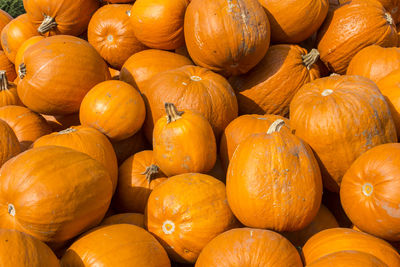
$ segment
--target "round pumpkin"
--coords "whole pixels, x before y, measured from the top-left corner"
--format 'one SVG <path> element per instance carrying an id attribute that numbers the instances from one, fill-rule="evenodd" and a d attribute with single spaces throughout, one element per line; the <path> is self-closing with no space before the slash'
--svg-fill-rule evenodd
<path id="1" fill-rule="evenodd" d="M 0 10 L 0 34 L 2 30 L 9 22 L 11 22 L 13 19 L 13 17 L 5 11 L 1 9 Z M 2 48 L 0 45 L 0 50 L 2 50 Z"/>
<path id="2" fill-rule="evenodd" d="M 210 123 L 218 140 L 222 132 L 229 123 L 231 121 L 237 117 L 238 111 L 236 96 L 229 82 L 223 77 L 205 68 L 194 66 L 185 66 L 180 68 L 160 73 L 149 80 L 145 87 L 141 89 L 146 101 L 148 111 L 144 127 L 146 136 L 150 141 L 154 125 L 165 113 L 164 104 L 166 102 L 174 103 L 178 109 L 185 109 L 197 111 L 203 115 Z"/>
<path id="3" fill-rule="evenodd" d="M 394 21 L 389 12 L 387 12 L 379 1 L 361 0 L 353 0 L 328 13 L 327 19 L 321 27 L 318 34 L 318 50 L 321 55 L 321 59 L 332 72 L 344 74 L 351 60 L 361 49 L 374 44 L 384 47 L 388 47 L 397 46 L 398 38 Z"/>
<path id="4" fill-rule="evenodd" d="M 19 141 L 22 152 L 29 148 L 34 141 L 40 137 L 51 133 L 51 129 L 44 118 L 40 115 L 32 111 L 25 107 L 9 105 L 10 106 L 6 106 L 0 107 L 0 119 L 5 121 L 13 130 Z"/>
<path id="5" fill-rule="evenodd" d="M 0 228 L 13 229 L 25 232 L 43 241 L 59 243 L 70 239 L 90 228 L 97 225 L 103 218 L 111 201 L 112 191 L 112 182 L 108 172 L 103 165 L 86 154 L 65 147 L 55 146 L 46 146 L 28 150 L 7 161 L 0 170 Z"/>
<path id="6" fill-rule="evenodd" d="M 40 34 L 48 36 L 61 34 L 78 36 L 86 30 L 92 15 L 99 7 L 99 1 L 95 0 L 59 0 L 55 1 L 41 0 L 23 0 L 24 7 L 31 22 Z"/>
<path id="7" fill-rule="evenodd" d="M 38 42 L 44 39 L 46 37 L 40 36 L 34 36 L 32 37 L 31 37 L 22 43 L 18 50 L 17 51 L 15 58 L 15 69 L 18 73 L 19 67 L 24 61 L 24 54 L 27 49 Z"/>
<path id="8" fill-rule="evenodd" d="M 279 234 L 269 230 L 246 228 L 240 228 L 227 231 L 219 235 L 208 243 L 201 252 L 195 266 L 198 267 L 219 267 L 242 266 L 260 266 L 277 267 L 284 266 L 303 267 L 301 259 L 295 247 L 287 240 Z"/>
<path id="9" fill-rule="evenodd" d="M 188 7 L 185 15 L 184 30 L 186 45 L 189 53 L 194 62 L 198 65 L 223 74 L 225 76 L 237 75 L 246 73 L 258 63 L 265 55 L 268 49 L 270 41 L 270 24 L 261 4 L 256 0 L 234 0 L 230 1 L 220 0 L 192 0 Z"/>
<path id="10" fill-rule="evenodd" d="M 166 252 L 160 244 L 152 235 L 142 228 L 134 225 L 124 224 L 117 224 L 102 227 L 84 235 L 75 241 L 68 249 L 61 260 L 61 265 L 66 267 L 79 266 L 131 266 L 166 267 L 172 266 Z"/>
<path id="11" fill-rule="evenodd" d="M 325 186 L 329 190 L 337 192 L 344 174 L 356 158 L 369 149 L 377 145 L 397 141 L 395 126 L 387 103 L 376 85 L 369 79 L 359 76 L 332 76 L 316 80 L 303 86 L 294 97 L 290 105 L 290 124 L 295 133 L 312 147 L 319 161 Z"/>
<path id="12" fill-rule="evenodd" d="M 120 165 L 127 159 L 134 154 L 147 149 L 151 149 L 151 145 L 149 144 L 148 143 L 144 135 L 142 130 L 141 130 L 137 132 L 137 133 L 130 137 L 126 139 L 124 139 L 120 141 L 112 141 L 112 144 L 117 157 L 118 163 Z"/>
<path id="13" fill-rule="evenodd" d="M 6 71 L 6 73 L 8 80 L 13 81 L 14 81 L 17 76 L 16 72 L 15 71 L 13 63 L 10 61 L 9 60 L 4 52 L 0 50 L 0 71 Z"/>
<path id="14" fill-rule="evenodd" d="M 116 142 L 132 136 L 140 130 L 144 121 L 146 114 L 145 104 L 141 95 L 133 86 L 121 81 L 110 80 L 98 84 L 91 89 L 86 95 L 81 103 L 79 115 L 82 125 L 95 128 Z"/>
<path id="15" fill-rule="evenodd" d="M 71 127 L 72 126 L 76 126 L 80 125 L 79 116 L 78 112 L 73 114 L 63 115 L 56 116 L 40 114 L 46 119 L 52 130 L 52 132 L 58 132 L 64 130 Z"/>
<path id="16" fill-rule="evenodd" d="M 259 0 L 262 6 L 264 7 L 270 22 L 271 30 L 271 41 L 275 43 L 298 43 L 303 41 L 310 37 L 322 24 L 328 12 L 329 6 L 329 0 L 296 0 L 292 1 L 270 0 Z"/>
<path id="17" fill-rule="evenodd" d="M 126 212 L 135 212 L 144 213 L 147 203 L 148 198 L 153 189 L 163 182 L 168 178 L 160 171 L 159 167 L 155 164 L 155 160 L 153 155 L 153 151 L 149 150 L 145 150 L 137 153 L 128 158 L 119 168 L 119 172 L 117 192 L 114 197 L 114 202 L 116 209 Z"/>
<path id="18" fill-rule="evenodd" d="M 171 70 L 187 65 L 193 65 L 192 61 L 186 57 L 172 52 L 154 49 L 149 49 L 137 53 L 133 55 L 126 61 L 122 67 L 120 74 L 120 80 L 128 83 L 137 88 L 141 91 L 147 81 L 155 75 L 161 72 Z"/>
<path id="19" fill-rule="evenodd" d="M 9 105 L 20 105 L 21 103 L 17 93 L 17 88 L 16 84 L 9 82 L 8 79 L 6 71 L 0 71 L 0 107 L 6 106 Z M 1 55 L 1 50 L 0 53 Z"/>
<path id="20" fill-rule="evenodd" d="M 251 135 L 239 144 L 229 163 L 226 185 L 228 202 L 233 212 L 240 222 L 246 226 L 256 228 L 266 228 L 278 231 L 297 231 L 307 226 L 316 216 L 320 206 L 322 195 L 322 182 L 319 167 L 311 149 L 304 141 L 292 134 L 285 131 L 279 132 L 284 123 L 283 119 L 278 119 L 271 125 L 266 133 L 257 133 Z"/>
<path id="21" fill-rule="evenodd" d="M 344 251 L 341 251 L 326 255 L 317 260 L 312 263 L 307 265 L 307 267 L 318 267 L 337 266 L 341 266 L 364 267 L 389 267 L 386 264 L 376 257 L 371 254 L 357 251 L 348 250 Z"/>
<path id="22" fill-rule="evenodd" d="M 155 126 L 153 134 L 153 139 L 154 159 L 156 163 L 160 168 L 162 172 L 169 176 L 194 172 L 207 172 L 211 170 L 215 164 L 217 153 L 215 138 L 210 124 L 201 114 L 188 110 L 180 111 L 171 103 L 165 103 L 166 116 L 159 119 Z"/>
<path id="23" fill-rule="evenodd" d="M 118 179 L 118 168 L 116 156 L 113 147 L 107 137 L 95 129 L 83 126 L 72 126 L 71 128 L 40 137 L 33 143 L 33 147 L 52 146 L 61 146 L 66 147 L 85 153 L 94 159 L 103 164 L 105 168 L 109 171 L 113 186 L 113 192 L 115 191 Z"/>
<path id="24" fill-rule="evenodd" d="M 130 21 L 130 11 L 132 6 L 127 4 L 112 4 L 110 5 L 106 5 L 97 10 L 91 19 L 88 28 L 88 40 L 99 53 L 113 68 L 120 69 L 128 58 L 132 55 L 147 48 L 136 37 L 133 30 L 133 26 Z"/>
<path id="25" fill-rule="evenodd" d="M 116 214 L 106 218 L 102 221 L 100 225 L 102 226 L 118 224 L 130 224 L 138 226 L 142 228 L 144 228 L 144 215 L 140 213 L 122 213 L 120 214 Z"/>
<path id="26" fill-rule="evenodd" d="M 14 132 L 10 126 L 4 121 L 0 119 L 0 167 L 8 160 L 13 157 L 20 153 L 20 145 L 18 140 Z"/>

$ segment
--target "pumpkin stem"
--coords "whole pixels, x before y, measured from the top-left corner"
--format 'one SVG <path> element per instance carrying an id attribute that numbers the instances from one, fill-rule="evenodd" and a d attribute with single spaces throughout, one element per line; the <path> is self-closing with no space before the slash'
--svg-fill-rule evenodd
<path id="1" fill-rule="evenodd" d="M 64 130 L 58 132 L 58 134 L 66 134 L 77 131 L 76 129 L 72 128 L 68 128 Z"/>
<path id="2" fill-rule="evenodd" d="M 278 119 L 272 123 L 267 132 L 267 134 L 271 134 L 275 132 L 279 132 L 280 130 L 285 124 L 284 120 L 280 119 Z"/>
<path id="3" fill-rule="evenodd" d="M 23 63 L 22 63 L 19 65 L 18 74 L 21 80 L 22 79 L 26 76 L 26 65 Z"/>
<path id="4" fill-rule="evenodd" d="M 303 63 L 307 68 L 309 70 L 310 70 L 313 64 L 317 62 L 320 56 L 320 54 L 318 50 L 314 48 L 307 54 L 306 55 L 302 55 Z"/>
<path id="5" fill-rule="evenodd" d="M 157 165 L 153 164 L 147 167 L 146 168 L 145 172 L 141 173 L 142 175 L 146 175 L 146 180 L 148 181 L 149 185 L 151 181 L 154 176 L 155 175 L 159 173 L 159 167 Z"/>
<path id="6" fill-rule="evenodd" d="M 0 71 L 0 91 L 7 90 L 8 90 L 8 80 L 6 75 L 6 71 Z"/>
<path id="7" fill-rule="evenodd" d="M 44 14 L 44 19 L 41 24 L 38 28 L 38 32 L 41 34 L 44 34 L 52 29 L 53 29 L 58 25 L 54 18 Z"/>
<path id="8" fill-rule="evenodd" d="M 332 73 L 331 72 L 330 77 L 340 76 L 340 74 L 336 73 Z"/>
<path id="9" fill-rule="evenodd" d="M 11 216 L 15 216 L 16 213 L 15 208 L 13 204 L 8 204 L 8 212 Z"/>
<path id="10" fill-rule="evenodd" d="M 390 13 L 386 12 L 388 13 L 385 13 L 385 18 L 390 25 L 394 25 L 394 21 L 393 18 Z"/>
<path id="11" fill-rule="evenodd" d="M 126 13 L 128 16 L 129 18 L 131 15 L 131 10 L 127 10 Z"/>
<path id="12" fill-rule="evenodd" d="M 165 108 L 167 115 L 167 123 L 170 123 L 175 121 L 181 118 L 181 115 L 185 112 L 181 111 L 178 111 L 174 104 L 170 103 L 165 103 Z"/>

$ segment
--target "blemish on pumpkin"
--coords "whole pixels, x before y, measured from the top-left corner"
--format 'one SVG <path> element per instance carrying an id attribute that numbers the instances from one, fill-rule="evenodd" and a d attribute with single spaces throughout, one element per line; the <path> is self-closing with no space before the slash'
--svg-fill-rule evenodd
<path id="1" fill-rule="evenodd" d="M 191 76 L 190 79 L 193 81 L 200 81 L 203 79 L 201 77 L 197 76 L 193 75 L 195 76 Z"/>
<path id="2" fill-rule="evenodd" d="M 365 183 L 362 188 L 362 191 L 365 196 L 369 196 L 373 193 L 374 189 L 373 185 L 370 183 Z"/>
<path id="3" fill-rule="evenodd" d="M 114 39 L 112 35 L 108 35 L 107 38 L 108 41 L 112 42 Z"/>
<path id="4" fill-rule="evenodd" d="M 163 232 L 168 235 L 173 233 L 175 230 L 175 226 L 174 222 L 170 221 L 171 220 L 167 220 L 163 223 L 162 228 Z"/>
<path id="5" fill-rule="evenodd" d="M 15 208 L 13 204 L 8 204 L 8 212 L 11 216 L 15 216 L 16 213 Z"/>
<path id="6" fill-rule="evenodd" d="M 327 96 L 333 93 L 333 90 L 329 89 L 325 89 L 321 94 L 323 96 Z"/>

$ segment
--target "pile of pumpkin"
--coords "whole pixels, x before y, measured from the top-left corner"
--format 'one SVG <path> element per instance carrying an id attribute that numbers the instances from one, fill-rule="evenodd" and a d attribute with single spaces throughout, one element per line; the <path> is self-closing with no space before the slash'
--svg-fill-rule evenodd
<path id="1" fill-rule="evenodd" d="M 0 9 L 0 266 L 191 266 L 202 267 L 225 266 L 400 266 L 400 161 L 400 49 L 396 23 L 400 22 L 400 0 L 388 0 L 128 0 L 23 0 L 26 13 L 15 18 Z"/>

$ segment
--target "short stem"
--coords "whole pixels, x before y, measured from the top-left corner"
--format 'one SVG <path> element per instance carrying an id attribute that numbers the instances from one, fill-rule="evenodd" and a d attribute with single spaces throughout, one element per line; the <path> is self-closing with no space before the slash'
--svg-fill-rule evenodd
<path id="1" fill-rule="evenodd" d="M 267 134 L 271 134 L 275 132 L 279 132 L 280 130 L 285 124 L 284 120 L 280 119 L 278 119 L 272 123 L 267 132 Z"/>
<path id="2" fill-rule="evenodd" d="M 387 21 L 390 25 L 394 25 L 394 21 L 393 18 L 390 13 L 386 12 L 388 13 L 385 13 L 385 17 Z"/>
<path id="3" fill-rule="evenodd" d="M 47 15 L 44 15 L 44 18 L 41 24 L 38 28 L 38 32 L 41 34 L 44 34 L 54 28 L 57 27 L 57 23 L 56 23 L 54 18 Z"/>
<path id="4" fill-rule="evenodd" d="M 303 62 L 303 64 L 308 68 L 306 69 L 310 70 L 314 63 L 315 64 L 317 62 L 320 56 L 320 54 L 318 50 L 313 48 L 308 54 L 302 56 Z"/>
<path id="5" fill-rule="evenodd" d="M 0 91 L 7 90 L 8 88 L 8 80 L 6 75 L 6 71 L 0 71 Z"/>
<path id="6" fill-rule="evenodd" d="M 72 128 L 68 128 L 64 130 L 58 132 L 58 134 L 66 134 L 77 131 L 76 129 Z"/>
<path id="7" fill-rule="evenodd" d="M 26 65 L 23 63 L 22 62 L 19 66 L 18 73 L 19 78 L 22 79 L 26 76 Z"/>
<path id="8" fill-rule="evenodd" d="M 150 184 L 154 176 L 159 173 L 159 167 L 156 165 L 153 164 L 147 167 L 146 168 L 145 172 L 141 173 L 142 175 L 146 175 L 146 179 L 148 182 Z"/>
<path id="9" fill-rule="evenodd" d="M 170 103 L 165 103 L 165 108 L 167 116 L 167 123 L 170 123 L 175 121 L 181 118 L 181 117 L 184 112 L 182 111 L 178 111 L 174 104 Z"/>

